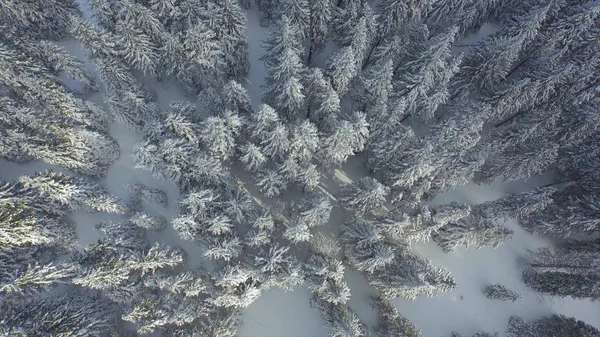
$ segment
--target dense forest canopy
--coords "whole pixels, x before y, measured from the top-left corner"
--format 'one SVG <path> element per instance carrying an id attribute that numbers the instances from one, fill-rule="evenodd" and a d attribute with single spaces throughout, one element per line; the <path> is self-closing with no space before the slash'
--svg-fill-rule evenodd
<path id="1" fill-rule="evenodd" d="M 29 0 L 0 0 L 0 165 L 23 168 L 18 178 L 0 181 L 0 336 L 235 336 L 245 311 L 267 290 L 308 288 L 311 302 L 332 337 L 423 336 L 393 300 L 414 300 L 455 291 L 459 284 L 449 268 L 434 263 L 413 248 L 421 242 L 434 242 L 445 255 L 459 249 L 497 248 L 520 235 L 511 224 L 545 239 L 548 245 L 518 258 L 522 282 L 544 299 L 565 298 L 593 301 L 600 299 L 600 6 L 598 0 Z M 549 337 L 600 337 L 599 328 L 563 314 L 539 315 L 531 321 L 512 315 L 503 331 L 477 332 L 472 336 Z M 468 184 L 491 185 L 543 176 L 548 182 L 489 202 L 432 204 L 434 198 Z M 367 323 L 350 304 L 351 289 L 345 276 L 349 270 L 361 272 L 371 289 L 370 305 L 378 318 Z M 111 170 L 126 170 L 134 167 L 176 187 L 177 195 L 130 177 L 122 187 L 127 198 L 113 196 Z M 493 301 L 520 302 L 524 295 L 496 281 L 481 288 L 481 294 Z M 344 172 L 352 169 L 363 173 L 351 180 Z M 90 229 L 99 239 L 84 245 Z M 268 30 L 268 36 L 251 33 L 257 29 Z M 249 22 L 248 15 L 259 15 L 259 22 Z M 79 222 L 84 213 L 94 224 Z M 174 236 L 181 245 L 165 241 Z M 191 253 L 190 244 L 202 253 Z"/>

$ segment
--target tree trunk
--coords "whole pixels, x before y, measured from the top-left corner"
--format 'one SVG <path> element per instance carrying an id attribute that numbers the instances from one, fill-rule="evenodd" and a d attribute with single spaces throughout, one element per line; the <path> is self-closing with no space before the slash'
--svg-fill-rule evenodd
<path id="1" fill-rule="evenodd" d="M 383 39 L 383 38 L 384 37 L 380 36 L 375 44 L 373 44 L 373 45 L 364 61 L 363 62 L 363 66 L 362 64 L 361 70 L 364 70 L 368 64 L 369 61 L 371 56 L 374 51 L 379 45 Z"/>
<path id="2" fill-rule="evenodd" d="M 508 73 L 506 77 L 507 78 L 508 78 L 517 70 L 525 64 L 528 60 L 526 57 L 525 59 L 518 64 L 510 71 Z"/>
<path id="3" fill-rule="evenodd" d="M 523 109 L 522 111 L 519 112 L 498 123 L 493 126 L 497 128 L 513 120 L 524 113 Z"/>
<path id="4" fill-rule="evenodd" d="M 309 68 L 311 63 L 313 51 L 313 45 L 312 41 L 311 41 L 308 52 L 307 61 L 307 65 Z"/>

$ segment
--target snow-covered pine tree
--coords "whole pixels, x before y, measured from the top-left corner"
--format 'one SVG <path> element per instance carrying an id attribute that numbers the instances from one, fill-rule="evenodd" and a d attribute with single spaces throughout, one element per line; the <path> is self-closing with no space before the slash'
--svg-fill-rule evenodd
<path id="1" fill-rule="evenodd" d="M 547 4 L 542 4 L 516 16 L 513 20 L 501 30 L 481 41 L 475 49 L 465 60 L 462 71 L 458 74 L 456 84 L 457 90 L 472 89 L 480 91 L 490 90 L 507 77 L 519 58 L 522 51 L 536 36 L 543 22 L 547 19 L 551 6 Z M 475 4 L 472 6 L 488 6 L 488 4 Z"/>
<path id="2" fill-rule="evenodd" d="M 76 178 L 60 173 L 53 171 L 38 172 L 35 176 L 21 176 L 18 181 L 23 188 L 35 190 L 40 198 L 43 202 L 55 204 L 57 208 L 64 207 L 72 211 L 105 212 L 122 214 L 126 212 L 126 207 L 115 198 L 109 195 L 105 188 L 84 178 Z"/>
<path id="3" fill-rule="evenodd" d="M 555 193 L 548 202 L 549 206 L 546 208 L 541 208 L 527 217 L 521 218 L 520 224 L 529 231 L 547 236 L 559 238 L 566 238 L 582 234 L 590 234 L 597 231 L 597 219 L 598 217 L 597 206 L 600 201 L 594 192 L 596 188 L 582 184 L 575 184 Z"/>
<path id="4" fill-rule="evenodd" d="M 343 96 L 347 92 L 349 85 L 356 75 L 357 73 L 357 69 L 355 52 L 351 46 L 347 46 L 333 53 L 327 63 L 327 73 L 332 81 L 332 86 L 339 96 Z"/>
<path id="5" fill-rule="evenodd" d="M 307 242 L 312 238 L 312 234 L 307 224 L 301 221 L 291 221 L 286 224 L 286 228 L 283 234 L 283 237 L 292 243 L 297 244 L 301 242 Z"/>
<path id="6" fill-rule="evenodd" d="M 424 295 L 428 297 L 435 297 L 441 292 L 445 292 L 450 291 L 456 287 L 455 281 L 448 270 L 442 267 L 436 267 L 429 261 L 408 252 L 402 252 L 395 257 L 393 261 L 382 270 L 378 271 L 368 276 L 369 281 L 372 286 L 380 292 L 382 297 L 392 299 L 398 297 L 402 297 L 412 300 L 416 299 L 419 295 Z"/>
<path id="7" fill-rule="evenodd" d="M 102 176 L 106 174 L 106 170 L 117 158 L 119 154 L 117 144 L 112 138 L 105 134 L 85 127 L 74 120 L 63 116 L 56 116 L 50 111 L 21 104 L 7 97 L 0 100 L 0 114 L 2 121 L 1 155 L 8 160 L 20 163 L 36 159 L 41 159 L 47 163 L 92 176 Z M 70 103 L 64 102 L 67 107 Z M 70 124 L 70 127 L 63 127 Z"/>
<path id="8" fill-rule="evenodd" d="M 371 125 L 380 125 L 383 123 L 376 123 L 385 117 L 378 113 L 381 110 L 387 110 L 388 100 L 392 91 L 393 67 L 393 60 L 382 60 L 382 62 L 376 64 L 372 67 L 368 69 L 366 73 L 361 78 L 360 90 L 358 94 L 357 101 L 363 105 L 367 114 L 368 120 Z"/>
<path id="9" fill-rule="evenodd" d="M 226 70 L 224 42 L 219 40 L 215 32 L 203 22 L 199 22 L 185 32 L 183 39 L 183 54 L 188 56 L 184 59 L 187 65 L 186 73 L 181 74 L 184 76 L 183 81 L 184 88 L 191 94 L 197 94 L 200 90 L 213 84 L 213 86 L 219 87 L 223 85 L 223 74 Z M 176 50 L 177 46 L 172 49 Z"/>
<path id="10" fill-rule="evenodd" d="M 275 197 L 281 194 L 287 187 L 287 181 L 279 172 L 271 170 L 266 169 L 259 173 L 256 179 L 256 184 L 265 195 L 269 198 Z"/>
<path id="11" fill-rule="evenodd" d="M 326 0 L 316 0 L 314 1 L 309 1 L 309 15 L 308 32 L 307 36 L 309 45 L 307 55 L 307 60 L 306 64 L 310 66 L 313 55 L 320 52 L 324 47 L 328 38 L 334 10 L 332 1 Z"/>
<path id="12" fill-rule="evenodd" d="M 365 177 L 354 183 L 343 187 L 338 198 L 340 202 L 346 209 L 351 210 L 359 214 L 368 214 L 378 212 L 380 208 L 384 206 L 386 198 L 389 193 L 389 188 L 383 185 L 375 179 L 371 177 Z"/>
<path id="13" fill-rule="evenodd" d="M 587 245 L 584 241 L 577 248 L 568 246 L 559 248 L 553 251 L 547 248 L 543 248 L 535 252 L 531 252 L 527 264 L 531 269 L 523 273 L 523 281 L 529 286 L 544 294 L 559 296 L 570 296 L 574 298 L 589 298 L 593 300 L 598 299 L 599 295 L 593 285 L 600 278 L 599 259 L 600 255 L 593 243 L 588 246 L 588 249 L 581 249 Z"/>
<path id="14" fill-rule="evenodd" d="M 523 219 L 529 218 L 551 206 L 553 202 L 552 196 L 557 191 L 552 187 L 542 187 L 536 189 L 518 194 L 513 194 L 499 199 L 478 204 L 473 206 L 471 215 L 478 221 L 492 221 L 500 223 L 504 223 L 512 218 Z"/>
<path id="15" fill-rule="evenodd" d="M 458 222 L 469 215 L 470 209 L 468 205 L 455 202 L 430 208 L 425 205 L 420 206 L 417 210 L 411 211 L 407 211 L 399 208 L 381 217 L 375 225 L 389 240 L 400 246 L 417 242 L 423 242 L 427 241 L 446 226 L 450 226 L 454 223 Z"/>
<path id="16" fill-rule="evenodd" d="M 294 126 L 291 133 L 292 133 L 290 143 L 290 156 L 296 159 L 301 163 L 310 163 L 315 153 L 318 151 L 320 142 L 318 131 L 316 126 L 308 120 L 306 120 L 301 123 Z"/>
<path id="17" fill-rule="evenodd" d="M 370 131 L 365 114 L 361 112 L 355 112 L 351 119 L 338 121 L 333 127 L 333 131 L 329 136 L 325 138 L 318 157 L 321 164 L 327 168 L 333 168 L 341 165 L 346 161 L 348 157 L 364 150 L 368 140 Z"/>
<path id="18" fill-rule="evenodd" d="M 159 231 L 163 230 L 167 227 L 168 223 L 167 219 L 161 216 L 151 216 L 142 212 L 138 212 L 131 217 L 129 221 L 130 221 L 138 227 L 152 230 Z"/>
<path id="19" fill-rule="evenodd" d="M 260 144 L 265 155 L 274 160 L 277 159 L 281 159 L 285 157 L 289 149 L 290 145 L 289 131 L 285 124 L 280 122 L 276 122 L 274 126 L 270 130 L 264 131 L 261 135 L 262 140 L 261 140 Z"/>
<path id="20" fill-rule="evenodd" d="M 116 58 L 122 51 L 122 46 L 117 45 L 118 37 L 100 27 L 94 25 L 90 22 L 76 16 L 72 16 L 70 19 L 69 32 L 87 51 L 93 58 Z"/>
<path id="21" fill-rule="evenodd" d="M 235 113 L 231 111 L 226 111 L 224 116 L 217 116 L 209 117 L 201 123 L 202 128 L 199 134 L 200 141 L 205 145 L 206 149 L 212 153 L 215 157 L 223 161 L 227 161 L 235 153 L 236 145 L 236 138 L 240 135 L 242 122 L 239 116 Z"/>
<path id="22" fill-rule="evenodd" d="M 311 306 L 319 310 L 325 322 L 326 327 L 330 328 L 329 336 L 334 337 L 363 337 L 367 336 L 367 332 L 366 328 L 357 315 L 348 305 L 342 304 L 332 304 L 325 301 L 314 295 L 311 301 Z"/>
<path id="23" fill-rule="evenodd" d="M 277 24 L 277 30 L 272 31 L 266 41 L 264 46 L 266 50 L 264 55 L 261 59 L 265 62 L 265 66 L 267 74 L 264 95 L 264 100 L 278 111 L 283 116 L 288 120 L 292 121 L 299 117 L 298 115 L 304 106 L 305 100 L 304 87 L 302 83 L 302 78 L 305 71 L 300 56 L 302 46 L 302 42 L 299 38 L 299 27 L 295 26 L 291 20 L 284 14 Z"/>
<path id="24" fill-rule="evenodd" d="M 468 217 L 451 223 L 441 228 L 432 235 L 433 240 L 441 247 L 444 252 L 449 252 L 460 246 L 471 247 L 491 247 L 495 248 L 512 239 L 514 233 L 512 230 L 501 225 L 497 225 L 489 221 L 478 221 L 472 217 Z"/>
<path id="25" fill-rule="evenodd" d="M 277 244 L 270 247 L 261 248 L 257 255 L 252 256 L 252 263 L 258 270 L 264 274 L 265 280 L 264 286 L 268 289 L 273 287 L 280 288 L 286 291 L 291 291 L 303 283 L 303 275 L 299 261 L 294 256 L 289 253 L 289 247 L 282 247 Z"/>
<path id="26" fill-rule="evenodd" d="M 106 29 L 110 31 L 114 31 L 116 24 L 118 10 L 120 4 L 115 0 L 88 0 L 86 5 L 88 5 L 92 15 L 95 20 Z"/>
<path id="27" fill-rule="evenodd" d="M 267 157 L 263 154 L 262 149 L 258 146 L 250 142 L 248 142 L 240 148 L 240 155 L 239 160 L 244 164 L 246 169 L 251 172 L 255 172 L 262 168 L 267 161 Z"/>
<path id="28" fill-rule="evenodd" d="M 307 80 L 306 88 L 307 96 L 307 117 L 321 130 L 328 130 L 336 119 L 340 111 L 340 99 L 338 94 L 332 87 L 330 79 L 324 76 L 322 72 L 319 68 L 311 68 L 306 76 Z"/>
<path id="29" fill-rule="evenodd" d="M 117 44 L 122 47 L 122 56 L 125 61 L 132 65 L 134 69 L 138 70 L 148 75 L 152 75 L 156 72 L 158 56 L 157 48 L 152 42 L 149 36 L 143 33 L 142 30 L 128 22 L 119 21 L 116 25 L 115 31 L 118 37 Z"/>
<path id="30" fill-rule="evenodd" d="M 227 78 L 239 80 L 245 76 L 249 69 L 248 50 L 249 46 L 246 28 L 246 16 L 238 1 L 234 0 L 219 0 L 217 1 L 209 1 L 206 5 L 206 10 L 203 14 L 203 21 L 208 23 L 210 29 L 214 31 L 217 40 L 222 42 L 224 62 L 224 70 Z"/>
<path id="31" fill-rule="evenodd" d="M 58 76 L 63 72 L 68 78 L 76 81 L 83 85 L 85 91 L 97 91 L 98 87 L 92 74 L 87 70 L 82 62 L 69 53 L 63 48 L 53 42 L 46 40 L 37 41 L 24 36 L 18 30 L 7 28 L 0 33 L 0 40 L 14 49 L 20 50 L 24 54 L 44 64 L 50 71 L 53 76 L 58 77 L 58 81 L 62 84 L 67 84 Z"/>
<path id="32" fill-rule="evenodd" d="M 44 39 L 59 40 L 67 36 L 70 24 L 70 17 L 79 17 L 81 13 L 76 1 L 72 0 L 68 0 L 55 2 L 50 2 L 39 0 L 24 2 L 16 0 L 4 0 L 0 9 L 0 20 L 5 27 L 15 28 L 24 34 L 34 39 Z"/>
<path id="33" fill-rule="evenodd" d="M 489 286 L 484 288 L 483 292 L 486 297 L 492 300 L 510 301 L 514 302 L 521 298 L 521 295 L 510 289 L 500 284 L 487 285 Z"/>
<path id="34" fill-rule="evenodd" d="M 311 9 L 309 5 L 310 1 L 304 0 L 281 0 L 281 15 L 288 18 L 292 27 L 294 27 L 295 33 L 301 45 L 303 45 L 309 34 Z"/>
<path id="35" fill-rule="evenodd" d="M 380 297 L 375 298 L 371 298 L 371 306 L 378 311 L 378 315 L 377 324 L 375 328 L 377 335 L 381 337 L 390 336 L 417 337 L 422 337 L 421 331 L 414 326 L 415 325 L 405 317 L 400 314 L 393 302 L 388 299 Z"/>
<path id="36" fill-rule="evenodd" d="M 415 47 L 412 55 L 405 56 L 406 61 L 399 64 L 394 70 L 394 74 L 397 78 L 394 82 L 394 95 L 405 98 L 406 106 L 406 116 L 414 116 L 421 120 L 427 121 L 432 119 L 439 105 L 445 102 L 448 92 L 449 83 L 455 73 L 459 70 L 458 65 L 461 61 L 461 57 L 452 57 L 451 48 L 457 33 L 457 27 L 451 27 L 446 31 L 442 32 L 433 37 L 422 46 Z"/>
<path id="37" fill-rule="evenodd" d="M 279 19 L 280 10 L 283 0 L 254 0 L 259 10 L 260 16 L 260 21 L 262 26 L 267 26 L 275 22 Z"/>
<path id="38" fill-rule="evenodd" d="M 317 234 L 310 242 L 314 252 L 305 264 L 304 268 L 306 272 L 306 281 L 309 288 L 317 297 L 326 302 L 333 304 L 346 304 L 350 297 L 350 289 L 344 279 L 344 265 L 337 259 L 340 249 L 339 245 L 336 239 L 332 237 Z"/>
<path id="39" fill-rule="evenodd" d="M 223 100 L 225 105 L 225 109 L 237 112 L 242 115 L 249 116 L 253 115 L 253 110 L 250 98 L 246 89 L 239 83 L 234 80 L 230 80 L 223 88 L 222 92 Z"/>
<path id="40" fill-rule="evenodd" d="M 563 315 L 555 315 L 547 316 L 531 323 L 525 322 L 522 318 L 515 316 L 511 316 L 509 320 L 507 332 L 509 337 L 526 337 L 549 336 L 554 336 L 593 337 L 600 336 L 600 331 L 594 327 L 572 317 L 567 317 Z"/>
<path id="41" fill-rule="evenodd" d="M 353 267 L 360 271 L 371 273 L 388 266 L 394 259 L 395 253 L 393 248 L 384 242 L 384 237 L 380 231 L 364 220 L 359 218 L 354 218 L 342 226 L 342 233 L 340 237 L 347 258 Z"/>
<path id="42" fill-rule="evenodd" d="M 325 225 L 328 223 L 333 206 L 327 197 L 323 196 L 315 195 L 310 196 L 301 201 L 299 207 L 300 212 L 299 217 L 302 221 L 310 227 L 320 227 Z"/>
<path id="43" fill-rule="evenodd" d="M 117 309 L 114 304 L 102 297 L 96 292 L 77 291 L 72 289 L 66 294 L 53 293 L 48 296 L 35 296 L 13 303 L 4 300 L 0 305 L 0 318 L 4 323 L 0 331 L 9 335 L 33 335 L 37 334 L 58 335 L 67 335 L 78 337 L 116 333 L 122 328 L 120 320 L 117 313 Z"/>

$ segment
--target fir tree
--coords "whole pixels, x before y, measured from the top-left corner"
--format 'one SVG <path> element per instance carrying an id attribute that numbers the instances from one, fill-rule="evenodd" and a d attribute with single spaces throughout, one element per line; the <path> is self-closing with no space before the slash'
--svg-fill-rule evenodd
<path id="1" fill-rule="evenodd" d="M 384 237 L 379 230 L 361 219 L 355 218 L 342 226 L 341 242 L 343 243 L 346 256 L 352 265 L 360 271 L 365 271 L 371 273 L 378 269 L 381 269 L 390 264 L 394 258 L 394 252 L 392 248 L 384 243 Z"/>
<path id="2" fill-rule="evenodd" d="M 387 336 L 422 337 L 422 333 L 406 318 L 400 314 L 393 303 L 387 299 L 379 297 L 371 299 L 371 306 L 377 310 L 378 314 L 378 318 L 375 331 L 380 337 Z"/>
<path id="3" fill-rule="evenodd" d="M 347 91 L 350 83 L 356 75 L 357 71 L 356 67 L 355 52 L 352 47 L 344 47 L 333 54 L 327 62 L 327 72 L 332 80 L 333 89 L 337 92 L 339 96 L 343 96 Z"/>
<path id="4" fill-rule="evenodd" d="M 600 335 L 600 331 L 592 326 L 585 323 L 574 318 L 561 315 L 551 315 L 530 323 L 525 322 L 521 317 L 511 316 L 508 323 L 508 328 L 507 332 L 509 337 L 526 337 L 549 336 L 549 337 L 568 336 L 578 337 L 591 336 L 595 337 Z"/>
<path id="5" fill-rule="evenodd" d="M 314 296 L 311 301 L 311 306 L 319 310 L 320 310 L 322 316 L 325 321 L 325 325 L 330 329 L 329 335 L 333 337 L 363 337 L 367 334 L 366 329 L 354 311 L 348 305 L 333 304 L 329 303 Z"/>
<path id="6" fill-rule="evenodd" d="M 236 111 L 242 115 L 253 115 L 253 110 L 250 98 L 246 89 L 240 84 L 234 80 L 230 80 L 223 88 L 222 94 L 225 108 L 232 111 Z"/>
<path id="7" fill-rule="evenodd" d="M 321 51 L 324 47 L 329 33 L 329 29 L 333 13 L 332 1 L 323 0 L 309 1 L 309 15 L 308 34 L 309 46 L 306 65 L 310 65 L 313 55 Z"/>
<path id="8" fill-rule="evenodd" d="M 301 46 L 301 42 L 299 39 L 298 29 L 285 14 L 278 23 L 278 27 L 277 31 L 273 31 L 265 42 L 265 46 L 266 52 L 263 58 L 267 74 L 264 96 L 265 101 L 272 106 L 279 112 L 289 120 L 293 120 L 297 118 L 300 111 L 303 107 L 305 98 L 304 89 L 302 82 L 302 76 L 304 72 L 302 62 L 300 58 Z"/>
<path id="9" fill-rule="evenodd" d="M 279 195 L 287 188 L 285 179 L 277 172 L 270 170 L 259 173 L 256 184 L 266 196 L 270 198 L 275 197 Z"/>
<path id="10" fill-rule="evenodd" d="M 514 302 L 521 298 L 521 295 L 511 290 L 500 284 L 494 284 L 486 287 L 483 291 L 484 295 L 488 298 L 492 300 L 510 301 Z"/>
<path id="11" fill-rule="evenodd" d="M 405 252 L 395 258 L 391 264 L 387 266 L 384 270 L 378 271 L 369 278 L 371 285 L 381 292 L 383 297 L 392 299 L 400 296 L 409 299 L 414 300 L 420 295 L 424 295 L 428 297 L 435 297 L 441 292 L 449 291 L 455 288 L 456 284 L 454 279 L 447 270 L 442 267 L 433 266 L 430 262 L 414 255 Z"/>
<path id="12" fill-rule="evenodd" d="M 333 133 L 324 139 L 319 156 L 319 158 L 323 165 L 329 168 L 339 166 L 345 162 L 349 156 L 356 154 L 364 149 L 368 140 L 369 134 L 369 127 L 364 114 L 360 112 L 356 112 L 351 121 L 343 120 L 337 123 L 334 127 Z"/>
<path id="13" fill-rule="evenodd" d="M 479 222 L 475 222 L 470 218 L 466 218 L 449 224 L 443 227 L 433 234 L 433 239 L 445 252 L 449 252 L 460 246 L 464 246 L 468 248 L 473 246 L 478 248 L 483 247 L 497 247 L 513 238 L 514 231 L 504 227 L 496 225 L 487 221 Z"/>
<path id="14" fill-rule="evenodd" d="M 316 126 L 307 120 L 295 126 L 292 132 L 292 138 L 290 142 L 290 155 L 295 158 L 300 162 L 304 163 L 312 160 L 313 156 L 318 150 L 320 141 L 317 128 Z"/>
<path id="15" fill-rule="evenodd" d="M 369 177 L 365 177 L 354 184 L 346 186 L 341 190 L 341 194 L 338 198 L 346 209 L 353 210 L 359 214 L 364 214 L 377 212 L 386 202 L 386 197 L 389 192 L 389 188 L 386 187 L 373 178 Z"/>
<path id="16" fill-rule="evenodd" d="M 241 153 L 240 160 L 245 166 L 248 171 L 255 172 L 262 168 L 267 161 L 267 157 L 263 153 L 260 147 L 257 146 L 249 142 L 245 145 L 240 148 Z"/>

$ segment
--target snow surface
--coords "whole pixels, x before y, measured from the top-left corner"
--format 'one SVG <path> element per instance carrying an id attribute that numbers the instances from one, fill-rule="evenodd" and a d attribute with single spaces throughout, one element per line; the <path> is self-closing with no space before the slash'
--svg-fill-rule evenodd
<path id="1" fill-rule="evenodd" d="M 459 285 L 456 289 L 435 299 L 421 297 L 413 301 L 399 299 L 395 301 L 399 311 L 413 322 L 427 336 L 449 336 L 452 330 L 468 336 L 477 331 L 499 332 L 503 336 L 510 315 L 519 315 L 527 319 L 535 319 L 550 313 L 559 313 L 576 317 L 600 329 L 600 304 L 584 300 L 542 298 L 521 282 L 521 270 L 517 262 L 518 256 L 531 249 L 547 245 L 546 241 L 525 231 L 512 222 L 515 238 L 498 249 L 459 249 L 446 255 L 433 242 L 413 246 L 416 252 L 451 270 Z M 318 311 L 310 307 L 310 292 L 304 287 L 291 292 L 274 289 L 267 291 L 254 303 L 244 310 L 243 323 L 238 332 L 238 336 L 282 337 L 327 336 L 328 332 Z M 126 201 L 129 196 L 123 185 L 130 182 L 139 182 L 154 188 L 160 188 L 168 193 L 168 208 L 153 204 L 144 204 L 144 210 L 151 214 L 159 214 L 171 219 L 178 214 L 179 191 L 172 182 L 156 180 L 149 172 L 136 168 L 130 153 L 140 138 L 123 125 L 116 123 L 111 126 L 110 133 L 118 142 L 121 148 L 121 156 L 112 166 L 102 182 L 112 194 Z M 547 175 L 526 181 L 484 186 L 470 184 L 435 198 L 431 204 L 439 204 L 456 201 L 474 204 L 499 198 L 509 192 L 518 192 L 542 185 L 550 179 Z M 264 79 L 264 65 L 259 59 L 263 52 L 261 45 L 269 30 L 260 26 L 258 14 L 254 8 L 247 13 L 251 67 L 245 85 L 250 94 L 255 108 L 260 104 Z M 350 305 L 365 323 L 373 325 L 376 315 L 368 303 L 369 296 L 375 294 L 362 274 L 347 268 L 345 277 L 352 290 Z M 335 195 L 341 186 L 358 179 L 367 173 L 362 157 L 350 158 L 343 171 L 337 170 L 322 186 L 327 195 Z M 96 241 L 101 236 L 93 227 L 97 222 L 124 220 L 122 216 L 102 214 L 74 214 L 71 219 L 76 222 L 80 248 Z M 202 264 L 202 249 L 194 243 L 180 239 L 170 225 L 166 230 L 149 234 L 150 241 L 181 247 L 188 253 L 188 266 L 193 267 Z M 39 161 L 19 165 L 0 159 L 0 172 L 3 180 L 13 180 L 22 175 L 50 169 L 65 171 Z M 173 100 L 186 99 L 194 103 L 196 98 L 188 97 L 174 85 L 145 78 L 143 82 L 156 90 L 161 108 L 165 108 Z M 514 303 L 488 300 L 481 292 L 486 285 L 499 282 L 522 294 L 523 298 Z M 335 207 L 329 229 L 336 234 L 345 216 L 344 212 Z M 60 44 L 83 61 L 86 57 L 75 42 L 71 40 Z M 493 31 L 493 27 L 487 26 L 462 44 L 470 44 Z M 333 47 L 328 45 L 324 53 L 315 56 L 313 63 L 322 67 Z M 82 4 L 83 16 L 90 17 L 86 4 Z M 466 52 L 466 47 L 456 47 L 455 52 Z"/>

